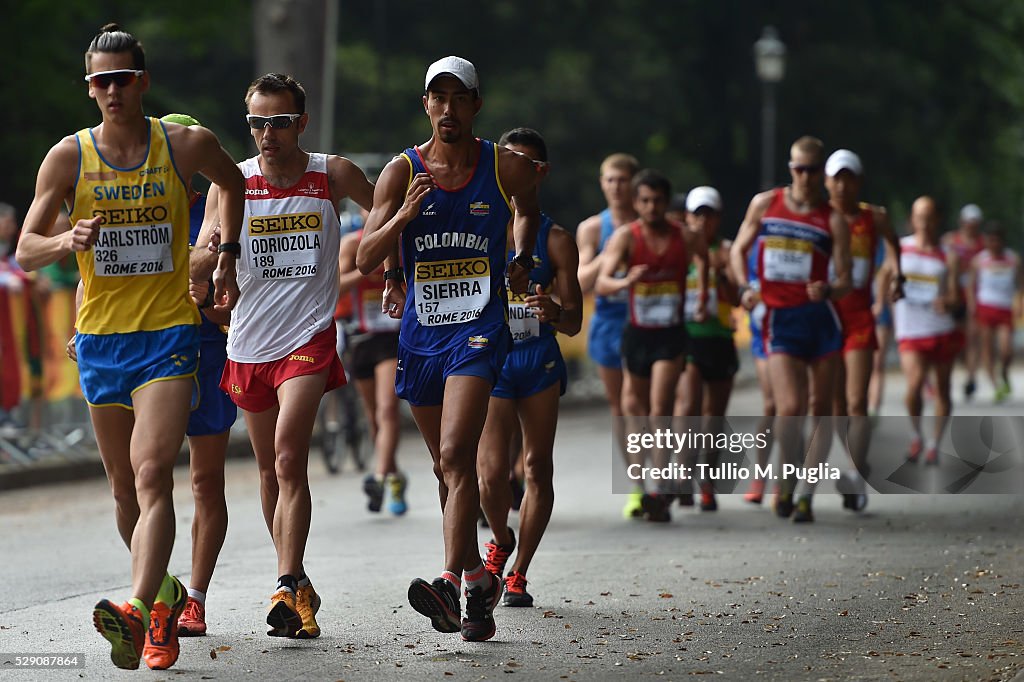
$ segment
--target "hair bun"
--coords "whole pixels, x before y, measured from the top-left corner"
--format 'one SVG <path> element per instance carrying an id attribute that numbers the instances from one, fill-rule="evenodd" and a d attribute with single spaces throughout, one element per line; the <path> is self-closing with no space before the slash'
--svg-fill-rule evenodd
<path id="1" fill-rule="evenodd" d="M 112 22 L 106 24 L 100 29 L 101 33 L 112 32 L 120 32 L 123 30 L 116 22 Z"/>

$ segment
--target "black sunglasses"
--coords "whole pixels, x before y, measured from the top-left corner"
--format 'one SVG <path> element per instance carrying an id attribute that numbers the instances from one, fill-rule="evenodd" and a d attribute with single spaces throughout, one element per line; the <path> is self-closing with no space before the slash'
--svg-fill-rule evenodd
<path id="1" fill-rule="evenodd" d="M 145 73 L 144 70 L 126 69 L 121 69 L 91 73 L 85 76 L 84 80 L 92 85 L 101 89 L 107 89 L 112 82 L 120 88 L 126 87 L 132 84 Z"/>
<path id="2" fill-rule="evenodd" d="M 302 114 L 293 113 L 291 114 L 281 114 L 270 116 L 263 116 L 248 114 L 246 118 L 249 124 L 252 129 L 262 129 L 268 126 L 277 129 L 282 129 L 289 128 L 296 119 L 300 118 Z"/>

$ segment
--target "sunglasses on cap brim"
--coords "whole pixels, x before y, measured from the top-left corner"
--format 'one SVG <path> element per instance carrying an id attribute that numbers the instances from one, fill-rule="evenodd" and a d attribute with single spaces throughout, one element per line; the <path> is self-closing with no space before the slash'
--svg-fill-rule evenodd
<path id="1" fill-rule="evenodd" d="M 293 113 L 291 114 L 280 114 L 271 116 L 247 115 L 246 119 L 249 125 L 253 129 L 262 129 L 268 126 L 277 129 L 282 129 L 289 128 L 293 122 L 304 114 Z"/>
<path id="2" fill-rule="evenodd" d="M 105 89 L 112 83 L 122 88 L 126 87 L 132 84 L 146 72 L 144 70 L 128 69 L 115 70 L 105 71 L 88 74 L 84 77 L 85 81 L 98 88 Z"/>

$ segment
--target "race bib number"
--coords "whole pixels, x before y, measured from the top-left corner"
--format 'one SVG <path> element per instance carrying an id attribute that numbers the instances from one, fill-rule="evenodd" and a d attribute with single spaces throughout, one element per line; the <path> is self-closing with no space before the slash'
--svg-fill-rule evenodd
<path id="1" fill-rule="evenodd" d="M 870 234 L 853 234 L 851 238 L 850 250 L 851 256 L 851 271 L 852 288 L 857 289 L 862 289 L 868 286 L 874 260 Z"/>
<path id="2" fill-rule="evenodd" d="M 906 276 L 906 280 L 903 286 L 903 291 L 906 301 L 910 304 L 918 306 L 931 306 L 939 296 L 940 292 L 940 281 L 938 277 L 932 276 L 911 274 Z"/>
<path id="3" fill-rule="evenodd" d="M 989 266 L 980 272 L 978 278 L 978 302 L 984 305 L 1001 308 L 1012 308 L 1012 303 L 1016 290 L 1015 271 L 1014 267 L 998 266 Z"/>
<path id="4" fill-rule="evenodd" d="M 317 212 L 264 216 L 249 216 L 247 228 L 249 247 L 246 257 L 250 259 L 251 272 L 256 279 L 268 280 L 315 277 L 321 257 L 322 231 L 322 215 Z"/>
<path id="5" fill-rule="evenodd" d="M 170 223 L 120 227 L 102 227 L 93 248 L 94 270 L 96 276 L 157 275 L 174 271 L 172 244 L 173 229 Z"/>
<path id="6" fill-rule="evenodd" d="M 538 337 L 540 333 L 540 323 L 534 310 L 528 307 L 524 300 L 526 295 L 517 295 L 509 291 L 509 302 L 508 309 L 509 313 L 508 324 L 515 343 Z"/>
<path id="7" fill-rule="evenodd" d="M 683 298 L 677 282 L 658 282 L 648 283 L 640 282 L 633 285 L 633 315 L 635 323 L 639 326 L 653 328 L 668 327 L 678 325 L 680 321 L 680 310 Z"/>
<path id="8" fill-rule="evenodd" d="M 383 296 L 383 289 L 377 290 L 372 289 L 361 292 L 361 312 L 363 327 L 369 332 L 374 333 L 397 332 L 401 326 L 401 319 L 391 317 L 381 311 Z"/>
<path id="9" fill-rule="evenodd" d="M 487 258 L 470 258 L 457 260 L 420 262 L 415 265 L 415 304 L 418 322 L 424 326 L 436 326 L 471 321 L 479 318 L 490 299 L 490 264 Z"/>
<path id="10" fill-rule="evenodd" d="M 765 237 L 763 245 L 763 279 L 767 281 L 799 283 L 806 283 L 810 281 L 813 245 L 808 241 L 783 237 Z"/>
<path id="11" fill-rule="evenodd" d="M 852 271 L 852 285 L 854 289 L 862 289 L 868 286 L 870 274 L 872 266 L 872 260 L 865 257 L 856 256 L 851 259 Z"/>

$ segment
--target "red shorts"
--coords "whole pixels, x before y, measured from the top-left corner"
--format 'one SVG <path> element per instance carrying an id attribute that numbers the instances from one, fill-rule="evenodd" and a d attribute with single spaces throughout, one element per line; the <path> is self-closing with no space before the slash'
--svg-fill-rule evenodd
<path id="1" fill-rule="evenodd" d="M 975 317 L 978 324 L 988 327 L 1013 326 L 1012 310 L 999 308 L 978 304 L 976 308 Z"/>
<path id="2" fill-rule="evenodd" d="M 858 350 L 876 350 L 878 346 L 875 330 L 876 322 L 869 308 L 852 312 L 840 311 L 840 319 L 843 326 L 843 353 Z"/>
<path id="3" fill-rule="evenodd" d="M 943 364 L 952 363 L 963 348 L 964 344 L 964 336 L 962 331 L 957 330 L 940 336 L 911 339 L 906 339 L 899 341 L 898 348 L 900 352 L 915 352 L 921 354 L 926 361 L 932 364 Z"/>
<path id="4" fill-rule="evenodd" d="M 241 363 L 227 359 L 219 386 L 239 408 L 251 412 L 262 412 L 277 404 L 277 388 L 287 380 L 296 377 L 327 372 L 325 393 L 346 383 L 345 373 L 336 349 L 336 326 L 332 323 L 327 329 L 318 333 L 306 344 L 279 360 L 262 363 Z"/>

